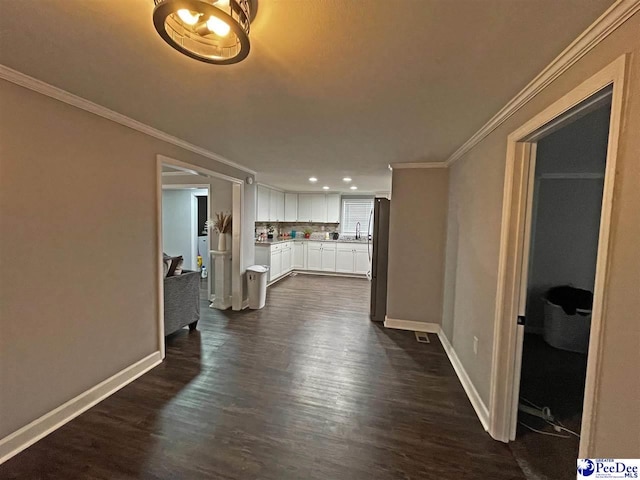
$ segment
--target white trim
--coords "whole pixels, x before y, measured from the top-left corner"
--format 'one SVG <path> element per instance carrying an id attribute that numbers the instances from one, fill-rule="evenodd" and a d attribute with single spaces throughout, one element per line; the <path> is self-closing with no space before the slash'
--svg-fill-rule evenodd
<path id="1" fill-rule="evenodd" d="M 158 302 L 156 306 L 157 310 L 158 326 L 158 348 L 163 360 L 165 357 L 164 325 L 164 270 L 163 247 L 163 220 L 162 213 L 163 205 L 162 162 L 157 159 L 156 164 L 156 178 L 160 180 L 156 184 L 156 202 L 155 206 L 156 212 L 156 237 L 155 242 L 157 255 L 156 266 L 156 285 Z"/>
<path id="2" fill-rule="evenodd" d="M 433 333 L 437 335 L 448 358 L 477 416 L 485 431 L 489 431 L 489 409 L 485 405 L 458 357 L 453 347 L 439 324 L 406 320 L 402 320 L 385 317 L 384 325 L 386 328 L 422 332 Z"/>
<path id="3" fill-rule="evenodd" d="M 567 70 L 633 15 L 640 10 L 640 2 L 636 0 L 618 0 L 593 23 L 522 90 L 467 141 L 461 146 L 446 160 L 445 164 L 449 166 L 459 159 L 515 113 L 539 93 Z"/>
<path id="4" fill-rule="evenodd" d="M 286 191 L 279 187 L 275 187 L 271 185 L 260 182 L 256 182 L 256 187 L 259 186 L 267 188 L 273 190 L 283 193 L 299 193 L 296 191 L 297 192 L 292 192 Z M 325 191 L 321 192 L 322 193 L 325 193 Z M 313 192 L 316 193 L 320 193 L 320 192 Z"/>
<path id="5" fill-rule="evenodd" d="M 337 272 L 333 272 L 310 270 L 303 270 L 295 268 L 288 274 L 294 273 L 306 275 L 328 276 L 335 277 L 354 278 L 365 279 L 367 278 L 366 274 L 345 273 Z"/>
<path id="6" fill-rule="evenodd" d="M 244 182 L 232 184 L 232 218 L 237 220 L 232 221 L 232 280 L 232 310 L 237 311 L 242 310 L 243 295 L 243 273 L 242 269 L 243 261 L 243 250 L 242 245 L 244 213 Z"/>
<path id="7" fill-rule="evenodd" d="M 255 175 L 255 171 L 215 153 L 190 143 L 126 116 L 42 81 L 0 64 L 0 78 L 55 99 L 89 112 L 158 139 L 239 170 Z"/>
<path id="8" fill-rule="evenodd" d="M 435 323 L 425 322 L 410 320 L 395 319 L 385 316 L 384 324 L 385 328 L 404 330 L 422 332 L 431 333 L 435 333 L 437 334 L 440 330 L 440 325 Z"/>
<path id="9" fill-rule="evenodd" d="M 168 164 L 174 167 L 186 168 L 194 171 L 197 175 L 207 177 L 214 177 L 236 183 L 244 183 L 244 179 L 242 179 L 217 172 L 217 171 L 178 160 L 177 159 L 160 154 L 159 153 L 156 157 L 161 164 L 164 163 Z M 192 185 L 191 183 L 183 185 Z M 197 185 L 199 184 L 192 184 Z"/>
<path id="10" fill-rule="evenodd" d="M 623 55 L 614 61 L 529 120 L 508 136 L 503 199 L 503 214 L 502 218 L 494 332 L 494 345 L 492 361 L 490 415 L 490 434 L 496 439 L 507 442 L 514 417 L 512 410 L 514 406 L 513 396 L 518 394 L 514 370 L 517 365 L 518 338 L 515 319 L 517 314 L 518 300 L 522 278 L 518 259 L 522 257 L 523 239 L 527 220 L 524 207 L 527 201 L 526 170 L 523 166 L 528 162 L 523 153 L 531 134 L 609 85 L 613 85 L 610 121 L 600 225 L 588 359 L 583 409 L 579 457 L 586 458 L 594 455 L 593 435 L 596 416 L 596 406 L 602 360 L 603 326 L 605 320 L 603 312 L 607 294 L 605 287 L 608 274 L 608 256 L 612 205 L 613 201 L 617 154 L 625 91 L 624 84 L 627 56 Z"/>
<path id="11" fill-rule="evenodd" d="M 393 163 L 388 166 L 390 170 L 399 169 L 420 169 L 443 168 L 447 168 L 447 162 L 414 162 L 412 163 Z"/>
<path id="12" fill-rule="evenodd" d="M 95 386 L 75 397 L 4 438 L 0 442 L 0 464 L 6 461 L 70 421 L 150 370 L 162 362 L 162 353 L 157 351 L 129 366 Z"/>
<path id="13" fill-rule="evenodd" d="M 469 399 L 471 404 L 475 411 L 485 431 L 489 430 L 489 410 L 482 400 L 479 394 L 458 357 L 453 347 L 442 330 L 441 328 L 438 333 L 438 337 Z"/>

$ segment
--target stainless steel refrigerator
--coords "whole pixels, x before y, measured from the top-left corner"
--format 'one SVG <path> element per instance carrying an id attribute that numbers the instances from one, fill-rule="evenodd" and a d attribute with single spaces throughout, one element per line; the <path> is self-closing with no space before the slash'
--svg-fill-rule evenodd
<path id="1" fill-rule="evenodd" d="M 372 249 L 370 249 L 371 259 L 371 286 L 370 309 L 370 317 L 372 321 L 384 321 L 386 313 L 388 253 L 389 233 L 390 200 L 384 198 L 375 198 L 372 216 L 373 218 L 372 233 L 370 229 L 370 240 L 372 240 Z"/>

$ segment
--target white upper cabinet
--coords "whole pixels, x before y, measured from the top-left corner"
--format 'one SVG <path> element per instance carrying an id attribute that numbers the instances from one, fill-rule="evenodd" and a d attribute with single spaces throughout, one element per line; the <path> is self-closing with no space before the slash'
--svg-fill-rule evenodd
<path id="1" fill-rule="evenodd" d="M 257 200 L 256 221 L 269 221 L 270 199 L 270 189 L 264 186 L 258 185 L 257 188 Z"/>
<path id="2" fill-rule="evenodd" d="M 312 221 L 312 194 L 298 194 L 298 213 L 297 220 L 301 222 L 308 222 Z"/>
<path id="3" fill-rule="evenodd" d="M 275 195 L 276 199 L 276 205 L 275 218 L 271 219 L 273 220 L 281 222 L 285 220 L 285 200 L 284 193 L 279 191 L 272 190 L 272 195 L 276 194 Z M 270 211 L 271 216 L 273 217 L 273 213 L 272 215 Z"/>
<path id="4" fill-rule="evenodd" d="M 298 221 L 298 195 L 293 193 L 286 193 L 284 200 L 284 221 L 289 222 L 294 222 Z"/>
<path id="5" fill-rule="evenodd" d="M 328 223 L 339 223 L 341 214 L 341 199 L 339 194 L 291 193 L 286 193 L 261 185 L 257 185 L 257 194 L 256 222 L 305 222 Z"/>
<path id="6" fill-rule="evenodd" d="M 341 209 L 340 194 L 326 194 L 326 222 L 331 223 L 340 223 Z"/>
<path id="7" fill-rule="evenodd" d="M 284 221 L 284 193 L 276 190 L 270 190 L 269 217 L 269 221 Z"/>
<path id="8" fill-rule="evenodd" d="M 326 222 L 327 215 L 326 204 L 326 195 L 322 194 L 311 194 L 312 207 L 311 218 L 313 222 Z"/>

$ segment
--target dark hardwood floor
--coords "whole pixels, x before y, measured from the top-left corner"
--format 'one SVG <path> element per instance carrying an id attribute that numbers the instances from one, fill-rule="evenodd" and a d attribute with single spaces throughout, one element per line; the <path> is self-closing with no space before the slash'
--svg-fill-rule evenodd
<path id="1" fill-rule="evenodd" d="M 183 330 L 167 338 L 167 354 L 164 363 L 1 466 L 0 478 L 53 479 L 317 479 L 321 480 L 430 479 L 524 479 L 508 447 L 491 439 L 483 430 L 436 336 L 430 334 L 431 344 L 417 343 L 412 332 L 389 330 L 368 320 L 368 284 L 367 280 L 299 275 L 282 280 L 269 289 L 267 308 L 259 311 L 222 312 L 209 309 L 204 299 L 198 331 Z"/>

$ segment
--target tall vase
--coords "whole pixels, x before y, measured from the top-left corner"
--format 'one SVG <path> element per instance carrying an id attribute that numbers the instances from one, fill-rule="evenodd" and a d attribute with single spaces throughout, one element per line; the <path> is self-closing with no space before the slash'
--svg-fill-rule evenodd
<path id="1" fill-rule="evenodd" d="M 218 237 L 218 246 L 217 250 L 220 251 L 226 251 L 227 247 L 226 240 L 226 234 L 222 233 L 220 233 Z"/>

